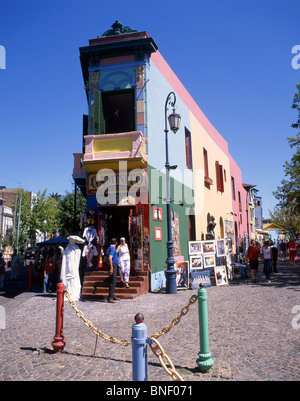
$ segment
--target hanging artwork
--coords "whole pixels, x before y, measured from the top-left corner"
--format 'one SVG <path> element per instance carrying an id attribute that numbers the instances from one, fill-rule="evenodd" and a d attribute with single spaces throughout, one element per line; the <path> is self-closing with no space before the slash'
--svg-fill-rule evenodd
<path id="1" fill-rule="evenodd" d="M 218 286 L 224 285 L 228 285 L 228 281 L 226 269 L 226 266 L 219 266 L 214 268 L 216 284 Z"/>
<path id="2" fill-rule="evenodd" d="M 225 243 L 225 239 L 219 239 L 216 241 L 217 255 L 219 257 L 221 257 L 226 256 Z"/>
<path id="3" fill-rule="evenodd" d="M 178 288 L 179 287 L 189 288 L 189 262 L 187 261 L 183 261 L 185 262 L 176 262 L 174 267 L 177 272 L 176 278 L 176 282 Z"/>
<path id="4" fill-rule="evenodd" d="M 191 270 L 196 269 L 203 269 L 203 264 L 202 255 L 192 255 L 194 256 L 190 256 L 190 268 Z"/>
<path id="5" fill-rule="evenodd" d="M 215 241 L 213 240 L 210 240 L 206 241 L 202 241 L 202 245 L 203 255 L 208 254 L 215 254 Z"/>
<path id="6" fill-rule="evenodd" d="M 202 241 L 189 241 L 188 243 L 189 255 L 194 255 L 203 253 L 202 252 Z"/>
<path id="7" fill-rule="evenodd" d="M 211 254 L 207 255 L 203 254 L 203 262 L 204 268 L 207 268 L 214 267 L 216 264 L 215 254 Z"/>

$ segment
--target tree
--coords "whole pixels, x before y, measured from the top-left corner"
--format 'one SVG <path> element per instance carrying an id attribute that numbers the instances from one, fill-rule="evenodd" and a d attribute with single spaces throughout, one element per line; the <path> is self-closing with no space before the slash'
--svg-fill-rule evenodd
<path id="1" fill-rule="evenodd" d="M 295 214 L 294 210 L 288 206 L 287 207 L 279 206 L 275 206 L 274 210 L 270 212 L 270 217 L 272 221 L 273 222 L 289 232 L 295 235 L 299 231 L 300 223 L 300 215 Z"/>
<path id="2" fill-rule="evenodd" d="M 65 196 L 62 199 L 59 212 L 60 230 L 61 236 L 66 237 L 69 235 L 77 235 L 80 228 L 79 226 L 80 220 L 80 214 L 86 211 L 86 200 L 80 191 L 76 195 L 76 205 L 75 222 L 74 219 L 74 209 L 75 195 L 75 191 L 72 192 L 67 192 Z"/>
<path id="3" fill-rule="evenodd" d="M 298 217 L 300 214 L 300 130 L 295 137 L 288 137 L 288 141 L 291 147 L 295 147 L 296 151 L 292 157 L 290 162 L 286 161 L 284 165 L 284 171 L 287 178 L 282 180 L 281 184 L 273 194 L 279 202 L 271 215 L 274 220 L 279 219 L 279 215 L 283 217 L 285 212 L 286 216 L 286 224 L 282 223 L 281 225 L 285 228 L 292 225 L 289 223 L 293 220 L 292 231 L 295 232 L 300 230 L 300 222 Z M 298 92 L 294 95 L 292 108 L 298 110 L 298 115 L 297 122 L 291 125 L 292 128 L 299 129 L 300 127 L 300 84 L 296 85 Z"/>
<path id="4" fill-rule="evenodd" d="M 55 234 L 59 226 L 59 205 L 56 199 L 52 197 L 47 197 L 46 195 L 47 189 L 42 192 L 40 190 L 36 196 L 33 200 L 33 205 L 30 220 L 30 230 L 33 235 L 38 231 L 50 234 L 50 235 Z"/>

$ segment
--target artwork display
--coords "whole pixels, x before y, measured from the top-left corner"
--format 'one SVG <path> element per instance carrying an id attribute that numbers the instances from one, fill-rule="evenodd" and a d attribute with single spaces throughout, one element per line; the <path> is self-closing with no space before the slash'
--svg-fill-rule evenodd
<path id="1" fill-rule="evenodd" d="M 217 266 L 219 267 L 215 267 L 214 269 L 216 284 L 218 286 L 224 285 L 228 285 L 228 281 L 226 269 L 226 266 Z"/>
<path id="2" fill-rule="evenodd" d="M 225 261 L 226 253 L 228 252 L 226 239 L 218 239 L 216 240 L 210 239 L 203 241 L 189 241 L 188 246 L 190 261 L 189 267 L 190 271 L 189 275 L 190 279 L 190 286 L 194 289 L 198 289 L 200 284 L 202 284 L 206 287 L 211 286 L 211 282 L 210 275 L 214 273 L 211 272 L 214 268 L 215 280 L 217 286 L 228 285 L 228 279 L 226 266 L 218 266 Z"/>
<path id="3" fill-rule="evenodd" d="M 225 241 L 225 239 L 220 239 L 216 241 L 216 247 L 217 252 L 216 252 L 218 257 L 221 257 L 226 256 Z"/>
<path id="4" fill-rule="evenodd" d="M 203 262 L 204 268 L 208 268 L 213 267 L 216 265 L 216 261 L 215 256 L 214 254 L 206 255 L 204 253 L 203 258 Z"/>
<path id="5" fill-rule="evenodd" d="M 189 241 L 188 243 L 189 255 L 201 254 L 202 252 L 202 241 Z"/>
<path id="6" fill-rule="evenodd" d="M 193 255 L 195 256 L 190 256 L 190 268 L 191 270 L 196 269 L 203 269 L 203 264 L 202 255 Z"/>
<path id="7" fill-rule="evenodd" d="M 183 261 L 185 262 L 176 262 L 174 267 L 177 272 L 176 279 L 176 283 L 177 287 L 182 287 L 189 288 L 189 262 L 187 261 Z"/>
<path id="8" fill-rule="evenodd" d="M 192 271 L 191 272 L 191 285 L 192 289 L 197 290 L 199 289 L 200 284 L 203 284 L 205 288 L 210 287 L 211 287 L 211 281 L 210 276 L 211 270 L 205 270 L 207 271 L 201 270 L 194 270 Z"/>
<path id="9" fill-rule="evenodd" d="M 214 254 L 215 252 L 215 241 L 209 240 L 207 241 L 202 241 L 203 256 L 205 254 Z"/>

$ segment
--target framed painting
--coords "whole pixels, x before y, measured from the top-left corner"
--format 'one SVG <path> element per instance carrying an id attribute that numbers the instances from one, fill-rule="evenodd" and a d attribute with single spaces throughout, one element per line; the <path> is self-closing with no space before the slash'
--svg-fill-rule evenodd
<path id="1" fill-rule="evenodd" d="M 177 287 L 180 287 L 189 288 L 189 263 L 188 261 L 184 261 L 182 262 L 176 262 L 174 267 L 177 273 L 176 276 L 176 281 Z"/>
<path id="2" fill-rule="evenodd" d="M 201 254 L 202 252 L 202 241 L 189 241 L 188 243 L 189 255 Z"/>
<path id="3" fill-rule="evenodd" d="M 204 268 L 210 268 L 215 266 L 216 265 L 216 261 L 215 254 L 206 254 L 208 255 L 203 254 L 203 264 Z"/>
<path id="4" fill-rule="evenodd" d="M 190 256 L 190 270 L 199 269 L 203 269 L 203 264 L 202 255 L 193 255 L 195 256 Z"/>
<path id="5" fill-rule="evenodd" d="M 228 279 L 226 270 L 226 266 L 218 266 L 214 268 L 214 269 L 216 284 L 218 286 L 224 285 L 228 285 Z"/>
<path id="6" fill-rule="evenodd" d="M 225 243 L 225 239 L 220 239 L 216 240 L 216 251 L 218 252 L 216 252 L 218 257 L 221 257 L 226 256 Z"/>
<path id="7" fill-rule="evenodd" d="M 203 255 L 208 254 L 214 254 L 215 252 L 215 241 L 213 240 L 208 240 L 206 241 L 202 241 L 202 247 Z"/>

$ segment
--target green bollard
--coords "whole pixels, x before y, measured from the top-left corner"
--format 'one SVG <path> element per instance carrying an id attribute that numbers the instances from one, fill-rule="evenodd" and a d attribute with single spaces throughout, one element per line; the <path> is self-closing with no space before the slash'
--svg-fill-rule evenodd
<path id="1" fill-rule="evenodd" d="M 199 322 L 199 327 L 200 347 L 200 351 L 198 355 L 199 357 L 196 362 L 199 368 L 202 373 L 210 372 L 212 366 L 213 366 L 214 362 L 209 351 L 209 345 L 208 324 L 207 301 L 207 294 L 203 284 L 201 282 L 198 292 L 198 300 Z"/>

